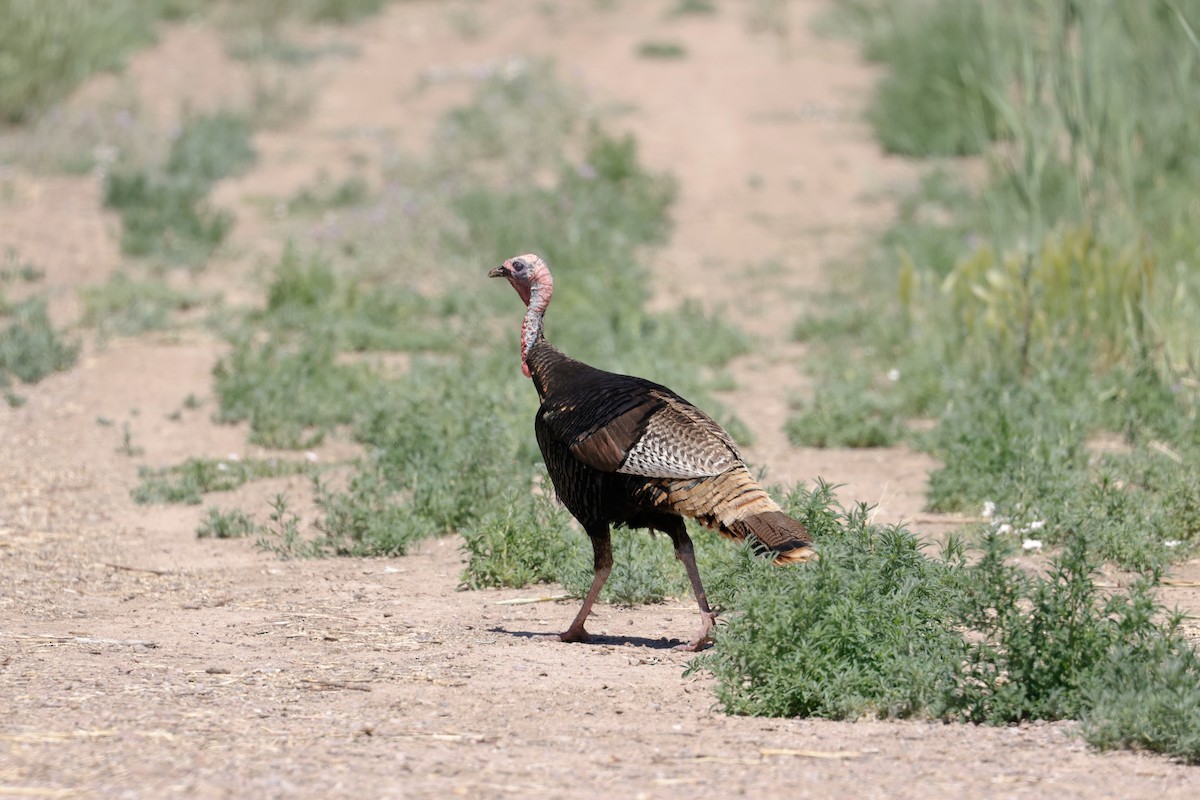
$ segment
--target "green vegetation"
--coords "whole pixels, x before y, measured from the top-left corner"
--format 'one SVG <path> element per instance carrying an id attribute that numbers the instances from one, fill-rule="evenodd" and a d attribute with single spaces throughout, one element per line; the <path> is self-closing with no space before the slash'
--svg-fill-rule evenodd
<path id="1" fill-rule="evenodd" d="M 800 569 L 778 570 L 744 551 L 717 583 L 737 610 L 719 630 L 718 647 L 694 662 L 692 668 L 712 671 L 721 703 L 732 713 L 836 718 L 932 716 L 994 725 L 1027 720 L 1083 719 L 1085 734 L 1097 746 L 1145 746 L 1200 761 L 1200 716 L 1196 712 L 1197 657 L 1178 630 L 1180 619 L 1153 603 L 1150 582 L 1139 582 L 1125 592 L 1110 593 L 1098 588 L 1094 579 L 1099 563 L 1081 538 L 1073 541 L 1043 575 L 1012 564 L 1010 539 L 994 532 L 983 538 L 978 559 L 968 559 L 960 542 L 951 539 L 940 559 L 927 556 L 914 536 L 902 528 L 869 525 L 865 507 L 846 512 L 832 505 L 828 486 L 812 493 L 798 491 L 788 498 L 794 512 L 812 528 L 822 546 L 822 560 Z M 1149 703 L 1133 704 L 1130 693 L 1143 695 Z"/>
<path id="2" fill-rule="evenodd" d="M 1079 719 L 1085 737 L 1098 747 L 1141 747 L 1200 762 L 1198 657 L 1180 631 L 1181 617 L 1156 605 L 1152 591 L 1164 572 L 1200 540 L 1200 350 L 1200 272 L 1195 261 L 1197 208 L 1188 190 L 1200 172 L 1197 103 L 1200 79 L 1199 3 L 1095 4 L 1034 0 L 1008 5 L 937 0 L 915 6 L 880 0 L 842 0 L 840 14 L 890 72 L 880 83 L 870 116 L 885 147 L 913 155 L 984 154 L 988 177 L 969 189 L 943 168 L 931 170 L 900 210 L 861 282 L 797 323 L 795 336 L 811 343 L 816 392 L 787 425 L 793 442 L 820 445 L 913 443 L 942 460 L 930 483 L 930 508 L 982 515 L 977 559 L 952 540 L 942 560 L 926 557 L 906 531 L 867 526 L 860 511 L 812 517 L 812 497 L 793 497 L 822 544 L 822 561 L 789 579 L 750 561 L 728 628 L 702 664 L 714 672 L 725 707 L 739 713 L 842 717 L 923 715 L 995 725 L 1030 719 Z M 1101 589 L 1095 579 L 1104 561 L 1144 573 L 1126 590 Z M 1023 540 L 1031 550 L 1051 547 L 1048 567 L 1013 558 Z M 921 433 L 907 423 L 916 417 L 933 422 Z M 1122 446 L 1096 448 L 1097 437 Z"/>
<path id="3" fill-rule="evenodd" d="M 172 143 L 165 163 L 160 167 L 119 167 L 108 174 L 105 187 L 105 204 L 121 212 L 123 224 L 122 250 L 129 255 L 158 257 L 171 262 L 194 264 L 204 262 L 224 239 L 234 222 L 231 213 L 210 208 L 207 196 L 214 182 L 222 178 L 241 173 L 253 163 L 255 156 L 250 140 L 252 131 L 247 119 L 228 112 L 194 116 L 185 121 L 184 128 Z"/>
<path id="4" fill-rule="evenodd" d="M 0 387 L 8 387 L 12 376 L 26 383 L 36 383 L 51 373 L 68 369 L 74 364 L 78 354 L 79 345 L 54 328 L 48 316 L 44 299 L 37 296 L 8 307 L 0 303 L 0 351 Z M 16 396 L 6 392 L 10 406 Z"/>
<path id="5" fill-rule="evenodd" d="M 140 504 L 165 503 L 200 504 L 205 493 L 232 490 L 251 480 L 301 474 L 311 474 L 315 471 L 310 463 L 255 459 L 233 459 L 189 458 L 180 465 L 162 468 L 143 467 L 139 469 L 140 484 L 131 491 L 134 501 Z"/>
<path id="6" fill-rule="evenodd" d="M 370 189 L 366 181 L 360 176 L 354 175 L 336 183 L 331 183 L 327 175 L 322 175 L 317 181 L 300 189 L 286 201 L 286 209 L 289 214 L 314 215 L 331 210 L 350 208 L 363 205 L 370 199 Z"/>
<path id="7" fill-rule="evenodd" d="M 793 513 L 808 526 L 820 544 L 821 560 L 805 567 L 780 569 L 744 550 L 726 567 L 731 574 L 714 579 L 714 594 L 727 593 L 723 601 L 738 609 L 718 631 L 718 647 L 692 665 L 715 674 L 719 700 L 731 713 L 852 719 L 862 716 L 910 716 L 927 714 L 938 706 L 956 658 L 964 655 L 966 644 L 953 627 L 959 563 L 927 558 L 915 536 L 901 528 L 869 525 L 865 506 L 845 512 L 833 504 L 832 487 L 823 484 L 813 493 L 797 490 L 787 499 Z"/>
<path id="8" fill-rule="evenodd" d="M 544 495 L 533 495 L 526 492 L 513 492 L 481 515 L 468 527 L 461 531 L 469 560 L 461 582 L 466 588 L 507 587 L 519 588 L 537 583 L 547 583 L 559 580 L 574 554 L 571 541 L 565 534 L 569 516 L 563 507 Z"/>
<path id="9" fill-rule="evenodd" d="M 233 509 L 224 511 L 214 505 L 207 509 L 207 515 L 201 522 L 197 529 L 197 538 L 214 538 L 221 539 L 246 537 L 255 532 L 257 527 L 251 518 L 243 510 Z"/>
<path id="10" fill-rule="evenodd" d="M 908 154 L 985 152 L 988 180 L 969 190 L 944 170 L 931 170 L 914 196 L 904 199 L 858 294 L 797 325 L 797 335 L 814 339 L 818 392 L 788 424 L 793 442 L 810 444 L 881 444 L 907 439 L 937 456 L 946 465 L 931 477 L 930 506 L 937 510 L 975 512 L 987 502 L 996 504 L 992 526 L 1019 532 L 1036 523 L 1039 540 L 1058 545 L 1082 536 L 1099 557 L 1155 574 L 1192 549 L 1199 535 L 1194 484 L 1200 455 L 1200 272 L 1195 261 L 1198 214 L 1190 188 L 1200 174 L 1200 119 L 1188 111 L 1200 100 L 1200 42 L 1193 35 L 1200 12 L 1198 3 L 1109 5 L 1023 1 L 1003 10 L 993 4 L 939 0 L 910 9 L 890 2 L 845 2 L 841 10 L 891 72 L 878 86 L 873 120 L 886 143 Z M 1130 452 L 1093 452 L 1090 443 L 1101 434 L 1123 437 Z M 905 423 L 916 416 L 937 421 L 929 433 L 913 435 Z M 911 139 L 920 146 L 888 142 L 887 136 Z"/>
<path id="11" fill-rule="evenodd" d="M 116 272 L 106 283 L 80 290 L 84 305 L 83 325 L 97 327 L 102 335 L 134 335 L 145 331 L 162 329 L 170 324 L 172 313 L 189 310 L 202 304 L 202 298 L 197 292 L 172 289 L 160 280 L 131 278 L 126 272 Z"/>
<path id="12" fill-rule="evenodd" d="M 201 14 L 212 14 L 233 28 L 250 25 L 270 32 L 289 19 L 307 22 L 353 23 L 380 11 L 389 0 L 299 0 L 290 3 L 277 0 L 213 3 L 198 0 L 110 0 L 100 3 L 83 0 L 57 0 L 52 4 L 31 0 L 0 0 L 0 55 L 0 121 L 11 123 L 25 122 L 66 97 L 78 85 L 94 72 L 119 69 L 132 52 L 155 41 L 157 24 Z M 308 53 L 297 46 L 285 50 L 281 44 L 272 51 L 303 59 Z"/>
<path id="13" fill-rule="evenodd" d="M 717 4 L 712 0 L 678 0 L 675 6 L 669 10 L 668 15 L 673 16 L 704 15 L 711 15 L 717 13 Z"/>
<path id="14" fill-rule="evenodd" d="M 637 46 L 637 53 L 640 57 L 650 59 L 672 60 L 685 58 L 687 54 L 686 46 L 678 42 L 668 41 L 645 41 Z"/>
<path id="15" fill-rule="evenodd" d="M 0 119 L 9 123 L 26 121 L 37 111 L 60 100 L 92 72 L 119 68 L 130 51 L 153 41 L 155 20 L 174 14 L 176 3 L 148 0 L 118 0 L 96 4 L 87 0 L 65 0 L 52 6 L 33 0 L 0 0 L 0 54 Z"/>

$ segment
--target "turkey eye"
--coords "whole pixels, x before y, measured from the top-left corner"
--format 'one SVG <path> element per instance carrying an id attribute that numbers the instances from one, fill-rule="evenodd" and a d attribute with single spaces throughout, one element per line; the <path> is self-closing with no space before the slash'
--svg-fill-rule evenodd
<path id="1" fill-rule="evenodd" d="M 526 268 L 526 263 L 520 260 L 516 260 L 512 262 L 513 269 L 518 272 L 523 272 Z"/>

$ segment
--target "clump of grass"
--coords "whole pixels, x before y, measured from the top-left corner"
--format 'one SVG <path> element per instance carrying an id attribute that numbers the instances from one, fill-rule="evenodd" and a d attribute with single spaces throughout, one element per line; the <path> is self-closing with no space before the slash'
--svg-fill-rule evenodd
<path id="1" fill-rule="evenodd" d="M 210 506 L 207 510 L 207 515 L 198 526 L 196 533 L 198 538 L 214 538 L 219 539 L 240 538 L 248 536 L 257 531 L 257 526 L 249 515 L 238 509 L 223 510 L 216 506 Z"/>
<path id="2" fill-rule="evenodd" d="M 244 171 L 254 160 L 250 126 L 244 118 L 227 112 L 218 112 L 212 115 L 197 115 L 188 119 L 178 137 L 173 141 L 163 167 L 118 168 L 109 173 L 105 186 L 105 205 L 121 212 L 123 225 L 122 250 L 131 256 L 154 256 L 178 263 L 203 263 L 227 235 L 233 224 L 232 213 L 211 208 L 207 198 L 213 182 Z"/>
<path id="3" fill-rule="evenodd" d="M 800 402 L 798 412 L 788 417 L 785 428 L 789 441 L 795 446 L 866 448 L 891 446 L 902 440 L 906 432 L 894 395 L 886 385 L 874 385 L 863 375 L 848 375 L 832 374 L 819 385 L 811 399 Z"/>
<path id="4" fill-rule="evenodd" d="M 220 111 L 207 115 L 196 115 L 186 119 L 181 130 L 172 143 L 164 169 L 168 175 L 185 177 L 207 186 L 223 178 L 241 174 L 254 164 L 257 157 L 251 141 L 253 131 L 249 122 L 244 116 L 226 111 Z"/>
<path id="5" fill-rule="evenodd" d="M 45 277 L 45 271 L 33 263 L 23 259 L 16 248 L 10 246 L 5 248 L 4 258 L 0 267 L 0 284 L 19 280 L 25 283 L 36 283 Z M 4 304 L 0 300 L 0 309 L 4 309 Z"/>
<path id="6" fill-rule="evenodd" d="M 569 136 L 575 135 L 591 121 L 591 114 L 585 110 L 580 90 L 572 84 L 558 80 L 548 62 L 519 62 L 488 77 L 471 101 L 450 111 L 439 121 L 438 136 L 439 146 L 435 158 L 458 169 L 480 172 L 500 162 L 510 174 L 532 173 L 547 166 L 555 167 L 562 156 L 562 146 Z M 530 127 L 514 110 L 537 108 L 538 125 Z"/>
<path id="7" fill-rule="evenodd" d="M 36 383 L 53 372 L 66 370 L 73 366 L 78 356 L 79 344 L 69 339 L 53 326 L 47 313 L 45 299 L 34 297 L 0 310 L 0 321 L 7 316 L 8 324 L 0 329 L 0 386 L 6 386 L 12 376 L 26 383 Z"/>
<path id="8" fill-rule="evenodd" d="M 162 329 L 169 325 L 174 312 L 191 310 L 204 302 L 197 292 L 173 289 L 161 280 L 138 280 L 121 271 L 114 274 L 106 283 L 81 290 L 84 306 L 83 325 L 97 327 L 102 334 L 133 335 L 146 331 Z"/>
<path id="9" fill-rule="evenodd" d="M 679 42 L 665 41 L 646 41 L 639 44 L 636 50 L 638 56 L 645 59 L 675 60 L 685 58 L 687 54 L 687 48 Z"/>
<path id="10" fill-rule="evenodd" d="M 22 0 L 0 0 L 0 17 L 5 23 L 0 29 L 0 51 L 6 55 L 0 63 L 0 119 L 8 123 L 19 123 L 61 99 L 93 72 L 118 68 L 131 50 L 154 41 L 155 4 L 124 1 L 97 4 L 83 0 L 66 0 L 53 6 Z"/>
<path id="11" fill-rule="evenodd" d="M 288 214 L 315 215 L 328 211 L 362 205 L 370 199 L 370 188 L 365 180 L 359 175 L 353 175 L 337 182 L 331 182 L 327 176 L 321 176 L 315 183 L 304 186 L 285 202 Z"/>
<path id="12" fill-rule="evenodd" d="M 717 13 L 717 4 L 712 0 L 679 0 L 668 12 L 668 16 L 712 15 Z"/>
<path id="13" fill-rule="evenodd" d="M 875 40 L 867 53 L 888 63 L 891 71 L 881 80 L 868 113 L 880 141 L 889 151 L 917 156 L 977 154 L 988 141 L 1002 134 L 1001 116 L 994 99 L 1003 92 L 1006 74 L 1005 54 L 988 49 L 993 40 L 977 34 L 987 24 L 998 25 L 999 16 L 980 3 L 932 2 L 895 14 L 890 36 Z"/>
<path id="14" fill-rule="evenodd" d="M 140 484 L 130 493 L 137 504 L 173 503 L 199 504 L 206 493 L 233 490 L 252 480 L 312 473 L 314 468 L 306 462 L 254 459 L 234 459 L 190 458 L 178 465 L 160 468 L 143 467 L 139 469 Z"/>

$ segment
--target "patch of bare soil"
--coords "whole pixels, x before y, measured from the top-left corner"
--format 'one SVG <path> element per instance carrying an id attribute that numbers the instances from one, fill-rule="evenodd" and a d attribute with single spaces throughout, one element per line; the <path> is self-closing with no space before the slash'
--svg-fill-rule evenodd
<path id="1" fill-rule="evenodd" d="M 33 797 L 442 797 L 446 796 L 657 797 L 1196 797 L 1197 772 L 1158 757 L 1090 752 L 1065 724 L 992 729 L 913 722 L 846 723 L 729 717 L 717 710 L 708 678 L 682 675 L 691 657 L 669 649 L 696 624 L 690 597 L 644 608 L 599 607 L 591 627 L 603 636 L 588 646 L 548 643 L 530 636 L 563 628 L 576 604 L 546 600 L 555 590 L 458 592 L 462 556 L 456 539 L 431 542 L 402 559 L 283 561 L 245 541 L 197 540 L 200 507 L 137 508 L 129 499 L 138 464 L 169 464 L 191 455 L 248 454 L 244 429 L 211 425 L 211 368 L 222 346 L 205 333 L 87 345 L 79 367 L 23 390 L 29 402 L 0 414 L 0 794 Z M 360 54 L 323 65 L 309 120 L 259 138 L 262 161 L 252 174 L 222 186 L 217 197 L 240 215 L 231 258 L 210 266 L 207 279 L 232 294 L 246 294 L 255 254 L 278 251 L 278 235 L 254 198 L 274 196 L 373 156 L 370 131 L 389 131 L 414 147 L 425 140 L 439 111 L 467 96 L 468 81 L 442 81 L 417 92 L 420 75 L 434 66 L 455 75 L 512 57 L 552 56 L 602 98 L 632 107 L 619 122 L 637 134 L 650 165 L 673 172 L 682 183 L 674 241 L 652 257 L 659 303 L 699 299 L 760 337 L 759 350 L 736 368 L 740 388 L 726 398 L 757 435 L 749 456 L 776 481 L 824 479 L 845 483 L 842 499 L 874 503 L 884 521 L 918 516 L 930 461 L 908 451 L 791 450 L 780 432 L 789 393 L 805 390 L 801 348 L 787 342 L 790 326 L 812 291 L 828 284 L 824 263 L 846 257 L 890 212 L 878 198 L 912 178 L 907 166 L 881 157 L 858 117 L 872 75 L 849 45 L 814 37 L 808 24 L 823 3 L 793 3 L 788 42 L 748 32 L 741 3 L 722 3 L 719 15 L 667 20 L 667 2 L 565 5 L 510 1 L 484 4 L 397 3 L 379 17 L 341 34 Z M 97 180 L 18 174 L 0 215 L 0 246 L 12 246 L 47 270 L 47 281 L 69 314 L 77 286 L 101 281 L 118 266 L 116 221 L 99 210 Z M 248 75 L 225 59 L 212 33 L 185 26 L 133 61 L 129 73 L 157 115 L 185 91 L 202 104 L 248 91 Z M 231 501 L 257 505 L 284 488 L 302 494 L 305 479 L 293 477 L 244 486 Z M 667 61 L 639 59 L 636 46 L 657 36 L 684 42 L 687 58 Z M 463 37 L 461 13 L 474 14 L 481 36 Z M 346 455 L 331 443 L 317 455 L 331 461 Z M 182 406 L 189 393 L 207 400 L 198 410 Z M 480 253 L 480 272 L 505 255 Z M 122 447 L 125 425 L 140 457 Z"/>

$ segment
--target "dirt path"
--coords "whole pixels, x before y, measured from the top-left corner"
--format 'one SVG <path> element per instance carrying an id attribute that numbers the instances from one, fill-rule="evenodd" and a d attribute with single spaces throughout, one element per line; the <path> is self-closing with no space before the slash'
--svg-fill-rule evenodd
<path id="1" fill-rule="evenodd" d="M 1062 724 L 990 730 L 925 723 L 843 723 L 727 717 L 716 709 L 707 678 L 681 675 L 691 656 L 673 652 L 662 634 L 687 632 L 695 623 L 690 599 L 635 610 L 601 606 L 593 628 L 610 636 L 586 647 L 534 641 L 527 634 L 556 630 L 574 611 L 573 603 L 507 603 L 540 595 L 544 590 L 457 592 L 461 558 L 456 539 L 431 542 L 403 559 L 283 562 L 246 541 L 196 540 L 197 507 L 136 508 L 129 499 L 138 463 L 171 464 L 191 455 L 249 454 L 243 429 L 211 425 L 212 403 L 180 410 L 187 394 L 208 398 L 220 344 L 205 333 L 87 346 L 79 366 L 23 391 L 29 402 L 0 416 L 0 794 L 36 797 L 445 797 L 551 796 L 556 797 L 1195 797 L 1200 786 L 1196 771 L 1153 756 L 1091 753 Z M 865 231 L 886 221 L 888 206 L 871 198 L 911 178 L 904 165 L 883 160 L 856 119 L 872 75 L 847 45 L 816 38 L 807 24 L 820 3 L 794 3 L 789 40 L 748 33 L 741 4 L 724 3 L 718 16 L 667 20 L 668 3 L 577 4 L 569 14 L 542 3 L 435 4 L 397 3 L 379 18 L 337 36 L 358 46 L 360 56 L 321 65 L 313 114 L 298 126 L 260 137 L 261 163 L 249 176 L 220 186 L 219 199 L 240 214 L 231 259 L 209 267 L 213 284 L 233 293 L 255 291 L 247 276 L 259 254 L 276 252 L 280 237 L 252 199 L 287 194 L 325 170 L 335 172 L 372 153 L 346 131 L 392 130 L 410 147 L 425 141 L 437 112 L 467 96 L 468 82 L 450 80 L 413 92 L 422 71 L 433 65 L 461 73 L 511 57 L 553 56 L 598 96 L 633 107 L 618 123 L 637 133 L 647 160 L 682 181 L 674 241 L 652 258 L 661 304 L 692 297 L 727 311 L 762 340 L 759 351 L 738 366 L 739 389 L 727 397 L 757 434 L 750 456 L 779 481 L 826 479 L 847 483 L 843 498 L 878 503 L 882 519 L 912 517 L 920 508 L 928 460 L 902 450 L 856 452 L 791 450 L 780 434 L 788 393 L 805 388 L 797 366 L 805 352 L 786 337 L 808 291 L 824 284 L 826 259 L 850 256 Z M 99 209 L 95 180 L 14 175 L 14 199 L 0 208 L 0 241 L 45 267 L 61 314 L 72 313 L 76 286 L 99 281 L 119 264 L 115 221 Z M 245 72 L 224 61 L 210 33 L 184 27 L 130 67 L 154 113 L 168 114 L 182 91 L 204 104 L 245 88 Z M 658 37 L 684 42 L 688 57 L 664 62 L 636 57 L 637 44 Z M 249 484 L 227 502 L 253 505 L 302 479 Z M 462 37 L 460 13 L 472 13 L 483 35 Z M 144 455 L 119 453 L 124 425 Z"/>

